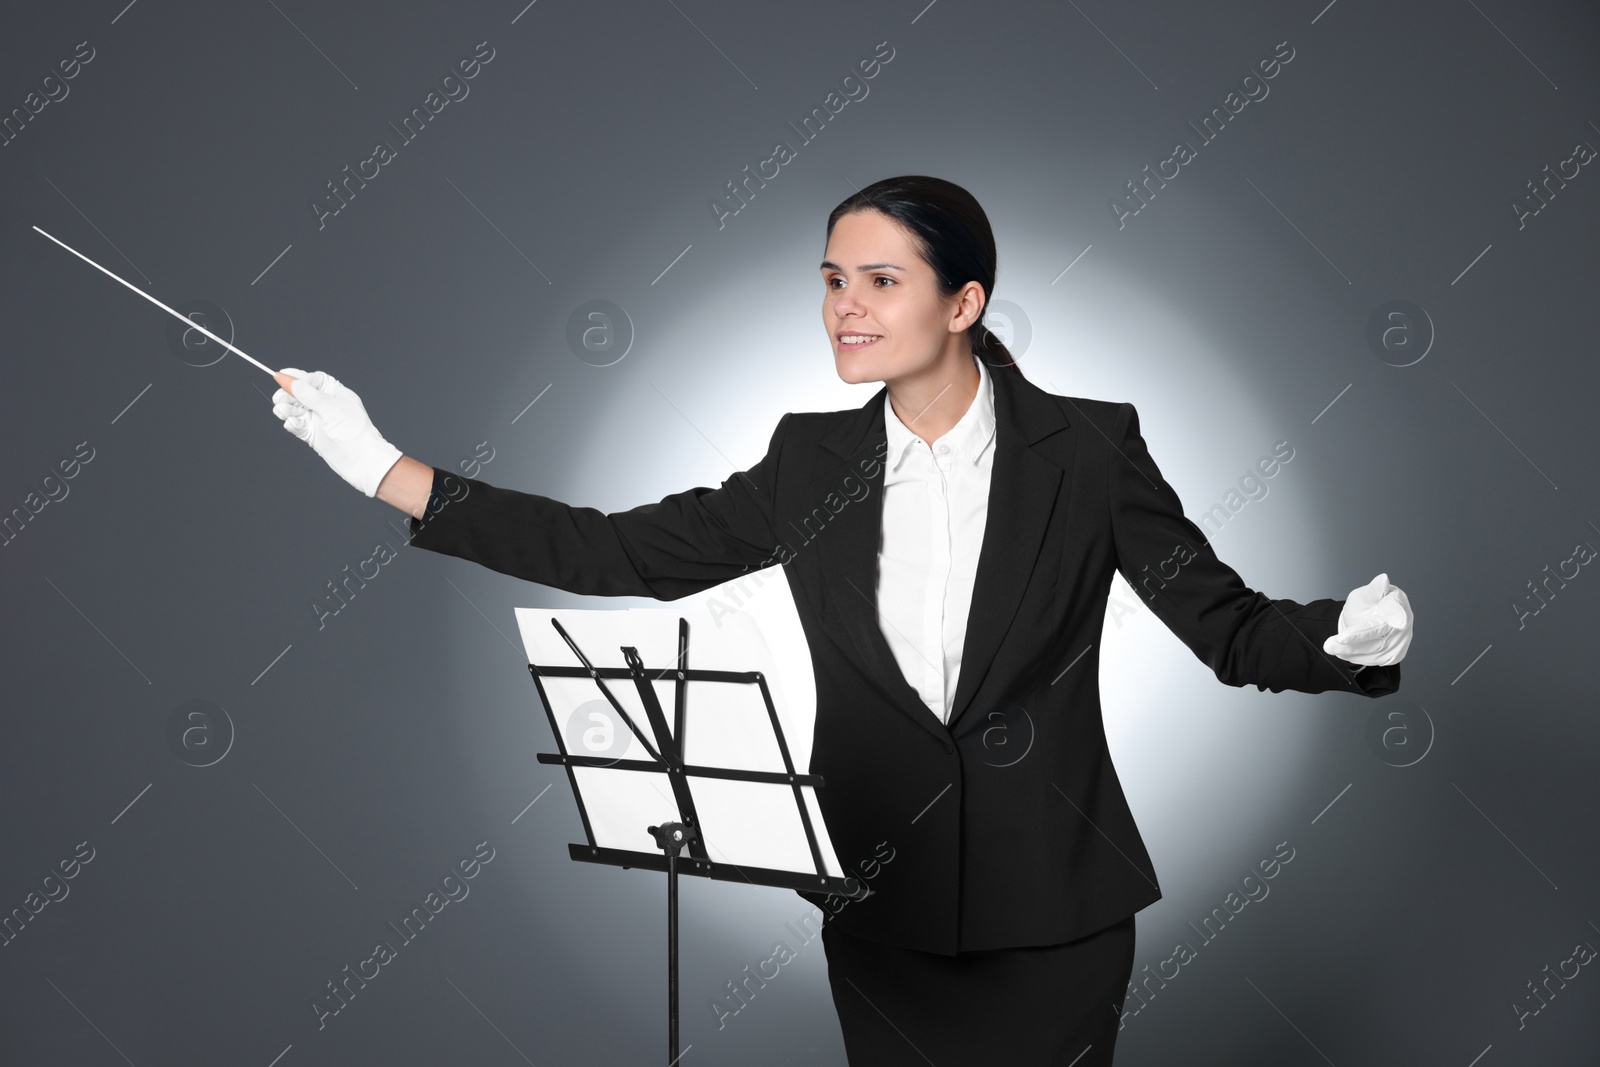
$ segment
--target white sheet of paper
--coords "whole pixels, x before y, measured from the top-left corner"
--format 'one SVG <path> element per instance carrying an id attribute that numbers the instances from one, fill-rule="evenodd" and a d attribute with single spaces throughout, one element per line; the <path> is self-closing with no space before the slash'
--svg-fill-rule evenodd
<path id="1" fill-rule="evenodd" d="M 550 622 L 556 618 L 594 667 L 626 667 L 621 646 L 634 647 L 649 674 L 669 730 L 674 726 L 679 617 L 688 620 L 688 668 L 761 672 L 764 676 L 797 773 L 807 772 L 814 714 L 791 714 L 795 686 L 786 682 L 757 621 L 748 612 L 710 614 L 705 608 L 678 606 L 670 608 L 567 610 L 518 608 L 514 611 L 530 664 L 579 666 L 583 664 Z M 691 776 L 689 782 L 708 855 L 713 862 L 815 874 L 816 868 L 790 786 Z M 692 679 L 686 683 L 684 759 L 690 765 L 782 772 L 784 764 L 758 685 Z M 646 826 L 681 819 L 665 772 L 586 767 L 574 769 L 596 843 L 602 847 L 659 853 Z M 650 754 L 590 678 L 541 678 L 567 752 L 610 759 L 651 760 Z M 604 684 L 655 749 L 650 723 L 632 680 L 606 678 Z M 843 877 L 812 787 L 802 789 L 826 873 Z"/>

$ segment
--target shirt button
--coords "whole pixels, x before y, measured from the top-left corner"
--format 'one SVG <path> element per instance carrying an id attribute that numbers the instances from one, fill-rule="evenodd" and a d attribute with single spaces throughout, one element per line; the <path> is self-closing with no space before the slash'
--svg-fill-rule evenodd
<path id="1" fill-rule="evenodd" d="M 948 444 L 940 443 L 936 450 L 938 454 L 943 455 L 949 453 L 949 448 Z"/>

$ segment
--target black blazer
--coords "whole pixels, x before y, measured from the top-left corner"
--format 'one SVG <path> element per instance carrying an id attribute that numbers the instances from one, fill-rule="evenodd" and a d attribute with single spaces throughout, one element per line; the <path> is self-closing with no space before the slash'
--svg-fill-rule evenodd
<path id="1" fill-rule="evenodd" d="M 1161 898 L 1155 874 L 1108 753 L 1098 692 L 1098 649 L 1114 567 L 1153 611 L 1227 685 L 1313 693 L 1334 690 L 1375 697 L 1398 690 L 1400 665 L 1361 670 L 1321 651 L 1322 640 L 1336 632 L 1342 600 L 1273 600 L 1251 589 L 1206 543 L 1146 449 L 1134 405 L 1046 393 L 1009 367 L 991 371 L 997 423 L 989 506 L 950 725 L 942 724 L 905 679 L 880 629 L 874 602 L 886 445 L 883 387 L 859 409 L 784 414 L 761 461 L 715 488 L 696 487 L 614 515 L 436 470 L 427 517 L 409 521 L 413 544 L 578 594 L 677 599 L 777 562 L 784 569 L 813 659 L 817 705 L 811 772 L 825 776 L 820 803 L 836 851 L 847 868 L 893 856 L 869 868 L 874 896 L 849 902 L 830 919 L 847 933 L 935 953 L 1057 943 L 1096 932 Z M 1030 747 L 1024 758 L 996 746 L 996 725 Z"/>

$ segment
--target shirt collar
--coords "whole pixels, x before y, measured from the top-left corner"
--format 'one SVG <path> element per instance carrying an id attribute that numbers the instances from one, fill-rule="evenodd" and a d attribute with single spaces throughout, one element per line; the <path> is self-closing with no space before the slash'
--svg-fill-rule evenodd
<path id="1" fill-rule="evenodd" d="M 967 410 L 953 427 L 934 442 L 948 444 L 955 458 L 976 464 L 995 434 L 995 416 L 992 385 L 987 367 L 983 359 L 975 357 L 980 380 L 977 392 Z M 907 427 L 895 413 L 887 393 L 884 400 L 885 426 L 888 449 L 888 466 L 892 471 L 898 468 L 911 448 L 920 438 Z"/>

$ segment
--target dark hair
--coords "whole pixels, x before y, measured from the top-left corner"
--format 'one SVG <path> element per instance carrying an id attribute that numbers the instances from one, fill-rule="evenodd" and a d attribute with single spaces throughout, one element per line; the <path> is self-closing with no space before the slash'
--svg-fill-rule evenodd
<path id="1" fill-rule="evenodd" d="M 879 180 L 842 201 L 828 216 L 825 244 L 839 218 L 854 211 L 875 210 L 902 224 L 909 232 L 919 255 L 935 271 L 942 296 L 953 297 L 968 281 L 976 281 L 984 291 L 984 309 L 967 332 L 973 354 L 991 367 L 1007 366 L 1021 374 L 1012 354 L 983 321 L 994 288 L 997 256 L 994 238 L 987 216 L 975 198 L 965 188 L 943 179 L 920 175 L 906 175 Z"/>

